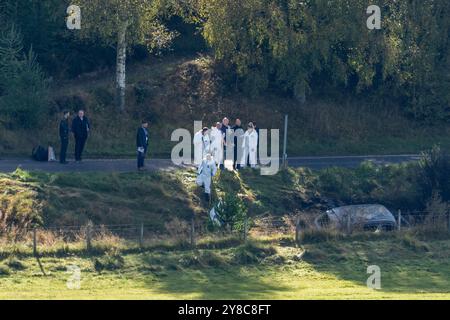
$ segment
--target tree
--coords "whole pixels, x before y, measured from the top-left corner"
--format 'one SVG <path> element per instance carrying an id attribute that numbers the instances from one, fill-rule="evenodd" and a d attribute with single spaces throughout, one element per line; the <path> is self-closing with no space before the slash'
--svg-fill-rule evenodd
<path id="1" fill-rule="evenodd" d="M 247 218 L 247 209 L 242 199 L 238 196 L 231 192 L 226 192 L 224 196 L 217 202 L 214 208 L 222 223 L 222 227 L 231 231 L 242 231 L 245 226 L 245 221 Z"/>
<path id="2" fill-rule="evenodd" d="M 36 60 L 36 57 L 31 47 L 27 54 L 23 54 L 22 37 L 15 27 L 11 27 L 8 31 L 4 32 L 0 37 L 0 112 L 15 123 L 25 128 L 38 127 L 42 122 L 42 117 L 48 109 L 48 84 L 44 74 Z"/>
<path id="3" fill-rule="evenodd" d="M 240 0 L 199 0 L 198 12 L 203 25 L 203 35 L 213 50 L 216 60 L 230 73 L 235 74 L 240 89 L 248 93 L 259 93 L 269 88 L 287 93 L 303 102 L 310 91 L 321 93 L 331 88 L 355 94 L 368 93 L 376 98 L 390 100 L 394 99 L 401 104 L 405 111 L 420 119 L 429 118 L 450 119 L 450 79 L 448 71 L 450 60 L 450 8 L 447 0 L 380 1 L 382 16 L 382 30 L 370 30 L 366 27 L 368 0 Z"/>
<path id="4" fill-rule="evenodd" d="M 101 41 L 109 45 L 115 45 L 117 53 L 116 62 L 116 91 L 117 105 L 120 111 L 125 111 L 126 77 L 126 65 L 127 49 L 136 44 L 142 44 L 147 46 L 151 51 L 160 50 L 168 47 L 176 34 L 168 30 L 161 22 L 160 2 L 155 0 L 76 0 L 72 3 L 81 7 L 81 23 L 80 38 L 87 39 L 93 41 Z"/>

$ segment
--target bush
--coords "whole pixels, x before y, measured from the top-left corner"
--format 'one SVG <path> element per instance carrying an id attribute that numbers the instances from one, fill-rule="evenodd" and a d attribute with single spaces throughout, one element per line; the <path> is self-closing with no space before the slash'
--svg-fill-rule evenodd
<path id="1" fill-rule="evenodd" d="M 245 222 L 247 219 L 247 209 L 242 199 L 236 195 L 232 192 L 227 192 L 219 201 L 214 207 L 216 211 L 222 222 L 222 227 L 231 231 L 241 232 L 244 230 Z"/>
<path id="2" fill-rule="evenodd" d="M 434 146 L 432 149 L 422 153 L 422 157 L 419 163 L 419 183 L 420 183 L 425 201 L 429 199 L 437 192 L 445 203 L 446 202 L 450 201 L 450 160 L 448 155 L 438 146 Z"/>

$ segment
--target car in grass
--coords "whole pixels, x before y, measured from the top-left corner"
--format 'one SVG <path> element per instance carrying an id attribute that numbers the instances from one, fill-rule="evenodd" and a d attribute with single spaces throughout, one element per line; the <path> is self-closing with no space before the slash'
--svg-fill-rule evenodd
<path id="1" fill-rule="evenodd" d="M 323 214 L 318 217 L 315 221 L 316 226 L 319 228 L 324 228 L 324 226 L 333 227 L 338 229 L 345 230 L 349 228 L 353 229 L 374 230 L 392 230 L 396 228 L 397 223 L 393 214 L 385 207 L 382 205 L 374 204 L 372 205 L 355 205 L 339 207 L 328 210 Z"/>

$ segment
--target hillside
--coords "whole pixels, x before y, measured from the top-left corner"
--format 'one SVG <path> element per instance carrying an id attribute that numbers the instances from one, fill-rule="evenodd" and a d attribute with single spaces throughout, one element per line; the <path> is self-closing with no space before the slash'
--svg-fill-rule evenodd
<path id="1" fill-rule="evenodd" d="M 14 226 L 21 229 L 36 225 L 47 227 L 54 226 L 75 226 L 84 225 L 90 220 L 97 225 L 123 225 L 143 223 L 153 230 L 165 231 L 166 224 L 176 218 L 187 221 L 194 215 L 201 221 L 206 221 L 210 205 L 202 200 L 201 191 L 195 184 L 195 170 L 183 170 L 151 172 L 145 174 L 131 173 L 52 173 L 26 172 L 19 169 L 14 174 L 0 174 L 0 230 Z M 228 194 L 238 195 L 244 202 L 250 216 L 257 222 L 264 217 L 294 217 L 300 212 L 310 217 L 316 213 L 332 206 L 368 203 L 381 203 L 394 212 L 401 208 L 405 212 L 429 210 L 431 215 L 440 210 L 440 199 L 430 200 L 423 190 L 426 177 L 415 163 L 385 166 L 378 166 L 367 162 L 355 169 L 332 168 L 319 171 L 313 171 L 301 168 L 284 170 L 273 176 L 261 176 L 258 170 L 247 169 L 236 172 L 223 171 L 213 179 L 213 199 L 214 203 Z M 397 184 L 402 181 L 401 187 Z"/>
<path id="2" fill-rule="evenodd" d="M 86 150 L 89 157 L 134 157 L 134 137 L 136 128 L 142 118 L 151 119 L 151 156 L 156 157 L 168 157 L 173 144 L 170 140 L 171 133 L 177 128 L 186 128 L 192 131 L 194 120 L 201 120 L 209 126 L 226 116 L 233 119 L 239 117 L 245 122 L 255 120 L 260 128 L 283 128 L 284 113 L 290 116 L 288 151 L 289 156 L 313 155 L 395 154 L 416 153 L 438 143 L 448 149 L 450 145 L 450 127 L 445 123 L 429 125 L 412 120 L 403 115 L 399 107 L 392 104 L 374 105 L 369 99 L 350 97 L 334 92 L 329 96 L 311 97 L 304 105 L 271 91 L 253 98 L 243 92 L 226 89 L 211 60 L 206 56 L 191 58 L 173 56 L 164 58 L 150 58 L 143 62 L 132 62 L 128 72 L 127 106 L 125 115 L 115 111 L 114 98 L 113 70 L 107 69 L 82 75 L 73 80 L 54 80 L 51 84 L 51 112 L 39 129 L 26 130 L 0 125 L 0 157 L 29 156 L 33 147 L 38 144 L 50 144 L 59 148 L 57 133 L 59 113 L 63 109 L 75 110 L 85 108 L 94 128 Z"/>

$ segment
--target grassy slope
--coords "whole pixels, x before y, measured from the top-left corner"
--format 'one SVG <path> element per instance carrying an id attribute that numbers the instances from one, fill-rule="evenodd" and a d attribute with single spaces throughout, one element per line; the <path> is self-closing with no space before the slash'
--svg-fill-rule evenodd
<path id="1" fill-rule="evenodd" d="M 89 219 L 98 225 L 135 224 L 143 223 L 160 231 L 165 224 L 177 217 L 187 221 L 194 214 L 201 219 L 206 219 L 209 205 L 204 202 L 201 189 L 195 185 L 196 172 L 192 169 L 166 172 L 151 172 L 144 174 L 132 173 L 126 174 L 112 173 L 30 173 L 19 170 L 12 174 L 0 174 L 0 208 L 5 214 L 0 220 L 0 229 L 6 217 L 16 215 L 24 226 L 34 221 L 47 226 L 60 226 L 85 225 Z M 300 212 L 306 213 L 310 218 L 312 212 L 322 211 L 332 205 L 337 205 L 368 203 L 380 203 L 394 211 L 400 209 L 406 212 L 420 208 L 420 187 L 414 165 L 375 166 L 367 163 L 354 170 L 334 168 L 317 172 L 300 168 L 280 171 L 276 176 L 261 176 L 259 170 L 246 169 L 238 172 L 221 172 L 215 177 L 213 185 L 213 201 L 221 198 L 226 191 L 237 194 L 243 199 L 252 217 L 292 216 Z"/>
<path id="2" fill-rule="evenodd" d="M 195 187 L 195 171 L 151 172 L 144 174 L 75 173 L 67 174 L 30 173 L 18 170 L 13 174 L 0 174 L 0 199 L 3 199 L 3 212 L 12 215 L 20 211 L 31 220 L 39 221 L 46 226 L 68 226 L 85 224 L 89 219 L 98 225 L 137 224 L 142 222 L 161 231 L 165 223 L 176 217 L 187 220 L 194 214 L 206 219 L 207 204 L 203 202 L 200 188 Z M 281 173 L 272 177 L 262 177 L 258 171 L 245 170 L 239 174 L 232 172 L 222 172 L 215 180 L 214 197 L 220 196 L 225 191 L 233 191 L 239 193 L 245 200 L 252 216 L 289 214 L 297 210 L 320 202 L 310 179 L 314 179 L 311 174 L 301 169 Z"/>
<path id="3" fill-rule="evenodd" d="M 245 121 L 256 121 L 261 128 L 283 128 L 283 114 L 290 114 L 289 155 L 326 155 L 416 153 L 439 142 L 446 148 L 450 147 L 450 127 L 445 124 L 425 126 L 409 120 L 400 114 L 397 107 L 390 105 L 371 107 L 363 101 L 356 101 L 349 98 L 323 97 L 310 99 L 306 105 L 300 105 L 292 100 L 268 93 L 261 97 L 249 98 L 239 94 L 226 94 L 212 68 L 211 63 L 207 58 L 190 59 L 169 57 L 162 60 L 153 60 L 130 66 L 128 71 L 127 114 L 119 115 L 114 112 L 114 99 L 113 72 L 108 72 L 69 81 L 55 81 L 52 89 L 55 102 L 54 110 L 85 106 L 91 119 L 93 130 L 86 151 L 89 156 L 115 157 L 134 156 L 134 135 L 141 118 L 152 119 L 151 156 L 168 157 L 172 146 L 170 136 L 174 129 L 182 127 L 193 131 L 193 120 L 203 120 L 205 125 L 210 125 L 226 116 L 233 118 L 239 117 Z M 58 114 L 52 114 L 41 130 L 35 130 L 31 133 L 18 130 L 9 130 L 0 127 L 0 156 L 29 155 L 32 147 L 38 143 L 58 146 L 57 130 Z"/>
<path id="4" fill-rule="evenodd" d="M 216 250 L 212 253 L 204 251 L 191 252 L 187 251 L 161 252 L 157 251 L 129 254 L 124 254 L 124 265 L 118 270 L 97 272 L 94 268 L 94 258 L 79 256 L 70 256 L 63 258 L 48 256 L 40 260 L 48 275 L 43 277 L 34 258 L 21 258 L 23 270 L 10 270 L 10 276 L 0 276 L 0 299 L 208 299 L 450 299 L 450 278 L 448 274 L 448 264 L 450 243 L 446 241 L 436 241 L 418 245 L 406 245 L 398 239 L 365 242 L 355 241 L 329 242 L 306 245 L 307 252 L 302 262 L 293 261 L 293 256 L 299 252 L 297 248 L 275 245 L 276 253 L 267 255 L 255 264 L 238 265 L 233 260 L 242 248 Z M 376 291 L 367 288 L 365 284 L 367 278 L 366 267 L 373 264 L 380 266 L 382 274 L 382 290 Z M 82 270 L 81 290 L 68 290 L 65 284 L 69 276 L 66 272 L 67 265 L 79 265 Z"/>

